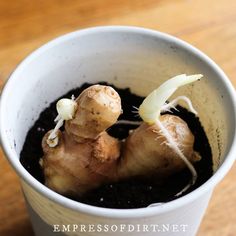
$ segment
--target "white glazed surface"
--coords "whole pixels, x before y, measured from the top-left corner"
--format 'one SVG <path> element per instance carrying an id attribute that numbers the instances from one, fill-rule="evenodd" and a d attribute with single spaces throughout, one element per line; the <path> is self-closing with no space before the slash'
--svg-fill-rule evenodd
<path id="1" fill-rule="evenodd" d="M 192 228 L 187 235 L 194 235 L 207 205 L 211 191 L 227 172 L 234 160 L 232 153 L 235 152 L 235 124 L 235 93 L 232 86 L 224 74 L 212 61 L 190 45 L 167 35 L 154 31 L 132 27 L 99 27 L 91 29 L 75 32 L 57 39 L 39 49 L 22 62 L 10 78 L 2 94 L 0 119 L 1 125 L 1 137 L 4 150 L 11 163 L 22 179 L 26 197 L 33 208 L 48 224 L 52 223 L 53 215 L 60 218 L 60 222 L 66 221 L 67 215 L 71 216 L 71 220 L 77 222 L 79 216 L 83 215 L 89 223 L 96 222 L 98 218 L 104 221 L 119 222 L 125 219 L 127 223 L 132 222 L 159 222 L 163 223 L 178 222 L 180 218 Z M 202 73 L 205 78 L 201 81 L 180 89 L 174 96 L 179 94 L 186 95 L 190 97 L 196 109 L 207 133 L 213 151 L 215 175 L 201 187 L 186 196 L 161 206 L 132 210 L 119 210 L 98 208 L 75 202 L 55 193 L 38 182 L 22 167 L 19 161 L 19 156 L 27 131 L 31 127 L 41 111 L 51 102 L 69 90 L 80 85 L 85 82 L 107 81 L 119 87 L 130 87 L 132 91 L 140 95 L 145 95 L 169 78 L 180 73 Z M 48 207 L 49 203 L 54 205 L 53 209 Z M 181 216 L 180 212 L 187 212 Z"/>
<path id="2" fill-rule="evenodd" d="M 189 203 L 179 208 L 177 208 L 170 212 L 161 213 L 157 213 L 152 216 L 146 217 L 138 217 L 140 216 L 130 218 L 125 215 L 121 218 L 117 218 L 96 216 L 78 211 L 71 210 L 48 199 L 38 193 L 25 183 L 22 181 L 22 185 L 27 201 L 38 215 L 49 225 L 51 225 L 51 232 L 56 231 L 55 225 L 59 225 L 59 231 L 65 235 L 84 235 L 88 236 L 95 235 L 106 235 L 108 236 L 121 235 L 125 236 L 146 235 L 152 236 L 157 235 L 169 235 L 188 236 L 195 235 L 199 226 L 202 217 L 208 204 L 211 194 L 211 190 L 198 198 L 196 203 Z M 103 231 L 99 232 L 95 230 L 97 225 L 101 225 Z M 78 224 L 78 229 L 73 231 L 73 225 Z M 84 231 L 80 227 L 85 225 L 86 227 Z M 90 229 L 89 226 L 94 225 L 94 229 Z M 121 225 L 125 225 L 124 230 L 121 229 Z M 130 224 L 135 229 L 128 228 Z M 105 233 L 105 227 L 109 228 Z M 63 225 L 70 228 L 63 228 Z M 147 225 L 147 230 L 145 229 L 145 225 Z M 138 224 L 140 232 L 138 232 Z M 176 229 L 174 229 L 175 225 L 177 225 Z M 182 229 L 184 224 L 184 230 Z"/>

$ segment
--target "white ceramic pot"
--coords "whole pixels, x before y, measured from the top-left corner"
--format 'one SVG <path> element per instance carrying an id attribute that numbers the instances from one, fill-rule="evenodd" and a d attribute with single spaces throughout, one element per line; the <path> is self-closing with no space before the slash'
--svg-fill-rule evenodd
<path id="1" fill-rule="evenodd" d="M 53 230 L 68 235 L 195 235 L 200 223 L 215 185 L 223 178 L 233 164 L 235 149 L 235 138 L 236 110 L 235 91 L 224 73 L 214 62 L 197 49 L 182 41 L 166 34 L 151 30 L 133 27 L 97 27 L 74 32 L 58 38 L 41 47 L 26 58 L 16 69 L 10 77 L 2 93 L 0 113 L 1 139 L 6 156 L 20 178 L 36 235 L 41 236 L 54 235 Z M 174 95 L 186 95 L 192 100 L 207 134 L 212 149 L 214 161 L 214 175 L 204 184 L 194 191 L 181 198 L 159 206 L 147 208 L 123 210 L 100 208 L 76 202 L 58 194 L 41 184 L 26 171 L 19 161 L 19 157 L 27 132 L 42 111 L 48 104 L 71 89 L 79 86 L 85 82 L 107 81 L 121 88 L 130 87 L 132 91 L 140 95 L 146 95 L 163 82 L 173 76 L 182 73 L 190 74 L 201 73 L 206 77 L 199 82 L 179 89 Z"/>

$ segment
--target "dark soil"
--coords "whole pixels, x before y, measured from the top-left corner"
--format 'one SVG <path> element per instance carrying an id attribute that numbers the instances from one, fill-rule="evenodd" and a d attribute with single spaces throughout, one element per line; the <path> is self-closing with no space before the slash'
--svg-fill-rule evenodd
<path id="1" fill-rule="evenodd" d="M 181 172 L 171 177 L 162 185 L 153 179 L 132 179 L 120 182 L 105 185 L 88 193 L 82 198 L 75 200 L 88 204 L 102 207 L 113 208 L 137 208 L 146 207 L 150 204 L 160 202 L 167 202 L 175 199 L 174 195 L 180 191 L 191 179 L 191 175 L 188 169 L 186 169 Z M 28 133 L 20 156 L 20 160 L 22 164 L 32 176 L 42 183 L 44 183 L 44 179 L 42 171 L 39 164 L 38 165 L 39 158 L 43 156 L 41 145 L 41 141 L 45 133 L 54 127 L 54 120 L 57 114 L 56 111 L 56 100 L 40 114 L 40 116 Z M 208 140 L 199 120 L 196 116 L 178 105 L 178 111 L 173 110 L 173 114 L 177 115 L 187 122 L 195 137 L 194 149 L 199 152 L 202 158 L 199 162 L 195 164 L 198 175 L 197 181 L 184 195 L 194 190 L 208 180 L 213 175 L 212 164 L 212 155 Z M 134 113 L 135 109 L 134 107 L 139 107 L 144 98 L 131 93 L 130 89 L 120 89 L 113 86 L 120 95 L 122 100 L 123 113 L 119 119 L 134 120 L 140 120 Z M 109 134 L 120 139 L 127 137 L 129 129 L 134 129 L 136 126 L 126 125 L 115 125 L 108 130 Z M 91 84 L 84 84 L 84 85 L 71 91 L 61 97 L 71 97 L 72 93 L 76 97 L 86 88 Z"/>

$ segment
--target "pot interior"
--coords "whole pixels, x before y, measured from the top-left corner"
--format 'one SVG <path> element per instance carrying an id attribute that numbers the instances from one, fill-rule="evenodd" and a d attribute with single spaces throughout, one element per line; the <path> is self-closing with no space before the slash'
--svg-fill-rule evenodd
<path id="1" fill-rule="evenodd" d="M 191 74 L 199 73 L 204 75 L 204 79 L 179 89 L 171 98 L 181 95 L 188 96 L 192 101 L 194 108 L 198 111 L 200 119 L 208 137 L 212 149 L 215 172 L 223 161 L 229 150 L 233 138 L 234 124 L 230 109 L 233 105 L 227 90 L 227 86 L 213 66 L 194 51 L 180 43 L 164 36 L 147 33 L 133 32 L 117 30 L 100 31 L 75 33 L 58 40 L 45 46 L 30 57 L 21 65 L 13 75 L 8 88 L 7 101 L 8 105 L 4 107 L 6 122 L 3 132 L 7 133 L 9 143 L 19 157 L 27 132 L 38 117 L 41 111 L 53 101 L 71 89 L 79 86 L 85 82 L 95 83 L 99 81 L 106 81 L 121 88 L 130 87 L 132 91 L 142 96 L 146 95 L 169 78 L 182 73 Z"/>

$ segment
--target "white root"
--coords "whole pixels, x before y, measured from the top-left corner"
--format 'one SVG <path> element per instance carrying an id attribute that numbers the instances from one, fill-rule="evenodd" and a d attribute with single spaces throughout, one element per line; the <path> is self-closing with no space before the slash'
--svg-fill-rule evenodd
<path id="1" fill-rule="evenodd" d="M 119 120 L 114 124 L 117 125 L 121 124 L 128 125 L 141 125 L 142 121 L 137 121 L 123 120 Z"/>
<path id="2" fill-rule="evenodd" d="M 156 203 L 153 203 L 147 206 L 148 207 L 154 207 L 159 206 L 164 204 L 164 202 L 160 202 Z"/>
<path id="3" fill-rule="evenodd" d="M 186 186 L 178 193 L 174 196 L 178 196 L 180 195 L 188 189 L 191 185 L 195 184 L 195 183 L 197 179 L 197 173 L 193 165 L 192 164 L 185 156 L 179 148 L 178 145 L 169 133 L 168 131 L 161 122 L 157 118 L 156 123 L 156 125 L 161 129 L 163 136 L 167 139 L 168 145 L 169 147 L 173 149 L 178 156 L 182 159 L 187 166 L 190 171 L 192 175 L 192 179 L 191 183 L 190 183 Z"/>
<path id="4" fill-rule="evenodd" d="M 55 127 L 48 137 L 49 140 L 52 140 L 56 138 L 57 136 L 57 132 L 63 125 L 64 120 L 61 118 L 57 121 L 57 123 Z"/>
<path id="5" fill-rule="evenodd" d="M 161 112 L 171 111 L 169 110 L 172 108 L 177 109 L 174 107 L 178 104 L 179 100 L 182 100 L 186 102 L 190 111 L 193 113 L 197 115 L 197 112 L 192 105 L 191 101 L 188 97 L 184 96 L 179 96 L 170 102 L 166 104 L 161 107 Z"/>

